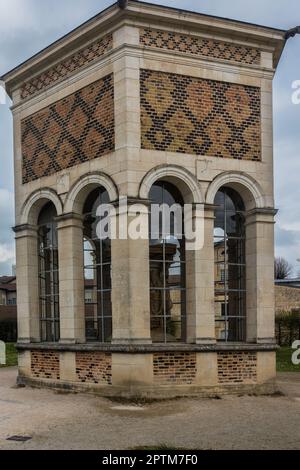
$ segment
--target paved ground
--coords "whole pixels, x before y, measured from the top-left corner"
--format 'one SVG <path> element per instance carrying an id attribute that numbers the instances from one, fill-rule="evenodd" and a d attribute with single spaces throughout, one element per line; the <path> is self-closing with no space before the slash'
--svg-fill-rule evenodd
<path id="1" fill-rule="evenodd" d="M 300 449 L 300 373 L 280 374 L 278 379 L 281 389 L 285 396 L 263 397 L 226 397 L 220 400 L 192 399 L 185 399 L 148 405 L 143 408 L 123 409 L 117 404 L 105 399 L 79 394 L 62 394 L 51 391 L 15 387 L 16 368 L 0 369 L 0 449 L 131 449 L 137 446 L 147 446 L 167 444 L 172 447 L 200 449 Z M 25 435 L 33 438 L 26 443 L 17 443 L 6 441 L 8 437 L 14 435 Z"/>

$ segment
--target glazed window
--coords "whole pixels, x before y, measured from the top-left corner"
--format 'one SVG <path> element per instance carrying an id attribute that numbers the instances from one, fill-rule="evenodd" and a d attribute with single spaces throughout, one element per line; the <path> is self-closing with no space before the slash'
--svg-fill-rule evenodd
<path id="1" fill-rule="evenodd" d="M 100 240 L 97 235 L 97 225 L 100 219 L 96 214 L 98 208 L 100 204 L 109 204 L 109 198 L 108 193 L 102 188 L 97 188 L 91 192 L 86 201 L 83 212 L 84 220 L 84 271 L 85 293 L 85 319 L 86 337 L 87 341 L 111 342 L 112 334 L 112 316 L 111 293 L 111 241 L 109 238 L 105 240 Z"/>
<path id="2" fill-rule="evenodd" d="M 216 209 L 215 216 L 214 241 L 215 263 L 215 307 L 216 329 L 216 336 L 219 341 L 232 342 L 242 342 L 246 340 L 246 284 L 245 280 L 246 274 L 245 251 L 245 220 L 244 215 L 245 209 L 243 201 L 237 192 L 229 188 L 223 188 L 217 194 L 215 200 Z"/>
<path id="3" fill-rule="evenodd" d="M 59 301 L 59 275 L 58 254 L 57 225 L 55 219 L 56 215 L 56 209 L 52 203 L 48 203 L 42 210 L 39 216 L 38 223 L 38 248 L 39 270 L 39 290 L 40 312 L 41 341 L 46 342 L 58 342 L 60 338 L 60 324 Z"/>
<path id="4" fill-rule="evenodd" d="M 170 214 L 171 223 L 169 232 L 163 232 L 163 221 L 166 214 L 163 210 L 159 219 L 159 226 L 157 232 L 149 235 L 150 253 L 150 299 L 151 331 L 152 341 L 155 343 L 165 343 L 184 342 L 186 339 L 186 290 L 185 257 L 185 245 L 183 217 L 179 228 L 175 221 L 172 211 Z M 169 208 L 175 204 L 179 205 L 183 209 L 183 200 L 181 195 L 175 186 L 167 182 L 159 182 L 154 184 L 150 192 L 150 199 L 152 204 L 160 205 L 163 204 Z M 151 232 L 151 222 L 153 219 L 152 205 L 150 216 L 150 232 Z"/>

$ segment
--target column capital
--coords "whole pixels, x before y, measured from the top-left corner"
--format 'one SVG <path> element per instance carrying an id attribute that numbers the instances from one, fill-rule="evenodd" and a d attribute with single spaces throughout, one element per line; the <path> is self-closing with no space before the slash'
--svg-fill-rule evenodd
<path id="1" fill-rule="evenodd" d="M 247 212 L 247 216 L 258 215 L 264 215 L 276 216 L 278 212 L 278 209 L 269 207 L 265 208 L 255 208 Z"/>
<path id="2" fill-rule="evenodd" d="M 218 206 L 214 204 L 206 204 L 205 202 L 204 207 L 204 218 L 207 219 L 215 219 L 215 210 L 220 206 Z"/>
<path id="3" fill-rule="evenodd" d="M 55 217 L 55 219 L 58 223 L 60 221 L 71 220 L 78 220 L 82 221 L 83 220 L 83 216 L 80 214 L 75 213 L 71 212 L 70 213 L 66 213 L 59 216 Z"/>
<path id="4" fill-rule="evenodd" d="M 151 205 L 152 201 L 149 199 L 142 199 L 142 198 L 126 196 L 127 198 L 127 206 L 142 204 L 148 207 Z M 124 198 L 123 200 L 121 196 L 120 198 L 116 200 L 111 202 L 112 205 L 117 208 L 120 207 L 120 202 L 124 201 Z"/>
<path id="5" fill-rule="evenodd" d="M 251 210 L 246 213 L 246 226 L 249 225 L 256 223 L 266 223 L 273 224 L 275 223 L 274 218 L 278 212 L 278 210 L 274 208 L 256 208 Z"/>
<path id="6" fill-rule="evenodd" d="M 26 224 L 22 224 L 14 227 L 12 229 L 16 235 L 15 239 L 16 238 L 31 237 L 37 237 L 38 231 L 38 227 L 34 225 Z"/>
<path id="7" fill-rule="evenodd" d="M 69 227 L 75 227 L 82 228 L 83 224 L 83 216 L 79 214 L 75 213 L 68 213 L 55 217 L 56 222 L 58 223 L 58 227 L 57 228 L 58 230 Z"/>
<path id="8" fill-rule="evenodd" d="M 218 209 L 219 207 L 219 206 L 214 204 L 204 203 L 204 210 L 207 211 L 214 211 Z"/>

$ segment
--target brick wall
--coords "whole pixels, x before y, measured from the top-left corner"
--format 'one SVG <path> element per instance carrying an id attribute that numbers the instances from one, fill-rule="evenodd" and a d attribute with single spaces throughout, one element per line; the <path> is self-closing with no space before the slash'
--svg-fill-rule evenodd
<path id="1" fill-rule="evenodd" d="M 202 155 L 225 158 L 252 160 L 256 161 L 261 159 L 261 104 L 259 88 L 160 72 L 145 70 L 141 70 L 141 126 L 142 138 L 141 145 L 143 149 L 148 149 Z"/>
<path id="2" fill-rule="evenodd" d="M 43 379 L 60 380 L 60 361 L 58 352 L 50 351 L 31 351 L 31 370 L 33 378 Z"/>
<path id="3" fill-rule="evenodd" d="M 24 99 L 34 95 L 41 91 L 43 91 L 58 82 L 68 77 L 73 73 L 80 70 L 85 66 L 95 61 L 113 48 L 113 39 L 112 34 L 109 34 L 80 50 L 66 59 L 45 71 L 24 84 L 21 89 L 21 98 Z"/>
<path id="4" fill-rule="evenodd" d="M 256 383 L 257 379 L 257 354 L 254 352 L 227 352 L 225 353 L 218 353 L 218 379 L 220 384 L 249 384 Z"/>
<path id="5" fill-rule="evenodd" d="M 172 384 L 185 385 L 192 384 L 195 382 L 196 374 L 196 353 L 155 353 L 153 357 L 154 377 L 154 383 L 163 385 L 166 384 Z"/>
<path id="6" fill-rule="evenodd" d="M 114 115 L 114 96 L 113 73 L 103 78 L 25 119 L 21 122 L 22 132 L 23 179 L 24 184 L 42 177 L 51 175 L 59 171 L 101 156 L 114 150 L 115 144 Z"/>
<path id="7" fill-rule="evenodd" d="M 88 383 L 106 385 L 112 385 L 112 359 L 110 353 L 96 352 L 77 352 L 76 355 L 76 371 L 77 379 L 82 383 Z"/>
<path id="8" fill-rule="evenodd" d="M 260 52 L 258 49 L 241 45 L 234 44 L 207 38 L 201 38 L 183 34 L 146 28 L 142 28 L 140 31 L 140 43 L 145 46 L 177 52 L 186 53 L 202 57 L 209 57 L 213 59 L 220 59 L 237 62 L 243 64 L 252 64 L 259 65 L 261 61 L 260 58 Z"/>

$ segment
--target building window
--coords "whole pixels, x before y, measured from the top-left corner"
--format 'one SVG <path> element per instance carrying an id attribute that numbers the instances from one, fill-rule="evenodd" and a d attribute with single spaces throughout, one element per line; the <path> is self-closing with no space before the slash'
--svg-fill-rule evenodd
<path id="1" fill-rule="evenodd" d="M 7 305 L 16 305 L 16 298 L 9 298 L 7 303 L 9 304 Z"/>
<path id="2" fill-rule="evenodd" d="M 183 208 L 183 199 L 176 187 L 169 183 L 165 182 L 159 182 L 154 184 L 150 192 L 150 199 L 152 203 L 150 217 L 150 233 L 154 215 L 153 214 L 154 205 L 160 205 L 164 204 L 165 209 L 162 210 L 159 220 L 159 226 L 156 233 L 152 232 L 149 237 L 150 249 L 150 303 L 151 325 L 151 334 L 153 342 L 157 343 L 182 342 L 186 341 L 186 297 L 185 252 L 184 225 L 182 217 L 179 226 L 175 222 L 174 215 L 171 211 L 170 221 L 171 219 L 170 229 L 164 232 L 163 229 L 167 216 L 168 208 L 175 204 L 179 207 Z"/>
<path id="3" fill-rule="evenodd" d="M 215 214 L 214 242 L 215 260 L 215 305 L 216 327 L 216 336 L 219 341 L 232 342 L 242 342 L 246 340 L 246 293 L 245 274 L 246 270 L 245 259 L 245 209 L 243 201 L 237 192 L 229 188 L 223 188 L 216 194 L 215 204 L 217 207 Z"/>
<path id="4" fill-rule="evenodd" d="M 39 287 L 40 309 L 41 331 L 41 340 L 44 342 L 55 342 L 59 341 L 60 335 L 59 302 L 59 277 L 58 254 L 57 229 L 57 225 L 55 221 L 56 213 L 55 207 L 52 203 L 48 203 L 41 211 L 38 221 L 38 246 L 39 268 Z"/>
<path id="5" fill-rule="evenodd" d="M 84 218 L 84 271 L 85 293 L 85 317 L 86 337 L 87 341 L 111 342 L 112 336 L 112 316 L 111 293 L 111 239 L 100 240 L 97 234 L 97 226 L 100 220 L 96 214 L 97 210 L 100 205 L 109 203 L 109 197 L 107 192 L 102 188 L 97 188 L 91 192 L 86 201 L 83 212 Z"/>

